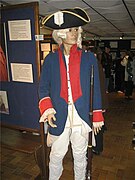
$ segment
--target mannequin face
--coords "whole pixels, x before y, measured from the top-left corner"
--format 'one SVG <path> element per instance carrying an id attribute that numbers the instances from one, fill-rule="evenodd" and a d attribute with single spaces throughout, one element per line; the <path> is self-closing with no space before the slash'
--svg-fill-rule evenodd
<path id="1" fill-rule="evenodd" d="M 66 38 L 64 39 L 62 39 L 63 44 L 66 45 L 67 45 L 71 46 L 77 43 L 78 35 L 78 28 L 69 28 L 69 30 L 70 31 L 66 32 Z"/>

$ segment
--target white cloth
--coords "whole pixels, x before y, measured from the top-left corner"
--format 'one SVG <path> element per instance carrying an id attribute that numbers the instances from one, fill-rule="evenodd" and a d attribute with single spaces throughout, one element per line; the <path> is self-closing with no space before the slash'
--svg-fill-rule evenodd
<path id="1" fill-rule="evenodd" d="M 71 141 L 72 148 L 74 160 L 74 166 L 75 180 L 85 180 L 86 168 L 87 163 L 86 159 L 86 155 L 88 143 L 87 139 L 83 137 L 80 133 L 81 131 L 81 127 L 79 128 L 65 128 L 64 132 L 59 136 L 55 142 L 53 142 L 51 149 L 50 157 L 49 170 L 49 180 L 59 180 L 63 170 L 63 167 L 62 162 L 65 155 L 68 150 L 69 142 Z"/>
<path id="2" fill-rule="evenodd" d="M 55 112 L 54 108 L 50 108 L 48 109 L 44 112 L 40 118 L 39 122 L 46 122 L 47 120 L 47 116 L 50 114 L 56 114 L 56 110 Z"/>

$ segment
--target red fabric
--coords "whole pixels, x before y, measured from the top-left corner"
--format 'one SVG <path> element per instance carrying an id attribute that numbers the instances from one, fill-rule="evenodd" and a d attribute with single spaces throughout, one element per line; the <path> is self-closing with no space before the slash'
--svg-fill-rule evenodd
<path id="1" fill-rule="evenodd" d="M 76 45 L 72 47 L 71 50 L 70 54 L 71 54 L 69 58 L 69 73 L 71 84 L 72 94 L 73 98 L 73 102 L 75 102 L 81 95 L 82 97 L 82 93 L 80 79 L 80 69 L 81 57 L 82 51 L 78 50 L 77 49 L 77 45 Z"/>
<path id="2" fill-rule="evenodd" d="M 60 71 L 61 83 L 61 87 L 60 96 L 64 99 L 65 99 L 66 102 L 68 102 L 68 89 L 67 78 L 67 74 L 65 64 L 63 58 L 62 52 L 61 52 L 60 48 L 58 49 L 59 57 Z"/>
<path id="3" fill-rule="evenodd" d="M 104 121 L 104 117 L 103 116 L 102 111 L 93 111 L 93 122 L 99 122 Z"/>
<path id="4" fill-rule="evenodd" d="M 82 52 L 81 50 L 77 50 L 77 46 L 75 43 L 70 50 L 69 65 L 69 74 L 71 86 L 73 101 L 74 103 L 81 95 L 82 97 L 82 93 L 80 79 L 80 70 L 81 56 Z M 65 99 L 66 102 L 68 102 L 68 91 L 67 78 L 67 74 L 65 64 L 63 58 L 62 53 L 60 49 L 60 47 L 58 51 L 59 53 L 60 70 L 61 78 L 61 89 L 60 96 Z"/>
<path id="5" fill-rule="evenodd" d="M 4 53 L 0 45 L 0 81 L 8 81 L 8 77 L 6 63 L 7 63 L 6 60 Z"/>
<path id="6" fill-rule="evenodd" d="M 39 103 L 39 107 L 41 115 L 49 108 L 53 108 L 53 107 L 50 97 L 45 98 L 41 99 Z"/>

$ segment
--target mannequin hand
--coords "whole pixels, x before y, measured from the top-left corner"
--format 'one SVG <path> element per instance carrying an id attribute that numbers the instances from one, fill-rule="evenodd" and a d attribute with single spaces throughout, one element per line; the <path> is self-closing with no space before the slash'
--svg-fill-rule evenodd
<path id="1" fill-rule="evenodd" d="M 93 130 L 95 135 L 97 135 L 101 129 L 102 126 L 94 127 L 93 125 Z"/>
<path id="2" fill-rule="evenodd" d="M 97 135 L 97 132 L 98 134 L 104 124 L 104 122 L 102 121 L 100 122 L 93 122 L 93 130 L 95 135 Z"/>
<path id="3" fill-rule="evenodd" d="M 54 121 L 56 121 L 56 119 L 54 115 L 55 114 L 50 114 L 50 116 L 49 114 L 47 118 L 48 120 L 48 124 L 52 127 L 54 128 L 57 127 L 53 122 Z"/>

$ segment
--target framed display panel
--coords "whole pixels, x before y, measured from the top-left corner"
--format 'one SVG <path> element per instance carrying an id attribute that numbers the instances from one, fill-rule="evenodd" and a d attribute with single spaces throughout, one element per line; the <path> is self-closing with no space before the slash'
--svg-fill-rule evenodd
<path id="1" fill-rule="evenodd" d="M 1 82 L 1 91 L 5 91 L 7 95 L 8 107 L 9 113 L 7 114 L 1 112 L 1 120 L 3 124 L 14 126 L 20 129 L 39 130 L 39 115 L 40 117 L 38 106 L 38 84 L 40 72 L 40 60 L 39 41 L 35 41 L 35 35 L 39 34 L 38 16 L 39 12 L 38 11 L 39 7 L 37 2 L 32 2 L 34 3 L 29 3 L 17 5 L 3 7 L 1 13 L 2 31 L 3 29 L 2 35 L 3 35 L 2 39 L 4 42 L 2 43 L 4 52 L 5 52 L 9 74 L 9 80 L 6 82 Z"/>
<path id="2" fill-rule="evenodd" d="M 111 48 L 118 48 L 118 42 L 116 41 L 110 41 L 110 44 Z"/>
<path id="3" fill-rule="evenodd" d="M 53 52 L 57 50 L 58 48 L 58 44 L 54 43 L 53 39 L 52 38 L 48 39 L 44 39 L 46 40 L 40 42 L 41 54 L 41 64 L 42 66 L 46 56 L 52 51 Z"/>

